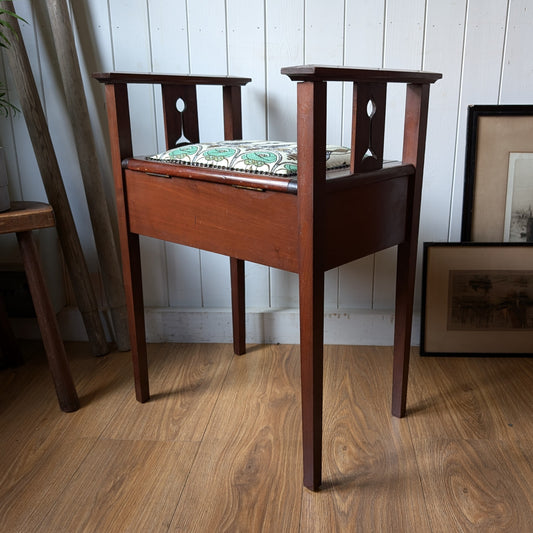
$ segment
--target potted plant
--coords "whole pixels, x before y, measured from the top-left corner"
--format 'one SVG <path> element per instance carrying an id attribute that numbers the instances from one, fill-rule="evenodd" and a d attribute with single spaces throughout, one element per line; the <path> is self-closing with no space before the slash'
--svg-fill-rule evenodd
<path id="1" fill-rule="evenodd" d="M 10 202 L 8 186 L 8 179 L 3 150 L 0 147 L 0 212 L 10 209 Z M 5 84 L 0 81 L 0 114 L 7 118 L 10 113 L 15 113 L 19 110 L 7 100 L 7 96 Z M 7 48 L 11 45 L 9 37 L 14 34 L 13 29 L 10 23 L 2 17 L 0 20 L 0 48 Z M 11 10 L 0 7 L 0 15 L 6 15 L 14 17 L 25 22 L 23 19 Z"/>

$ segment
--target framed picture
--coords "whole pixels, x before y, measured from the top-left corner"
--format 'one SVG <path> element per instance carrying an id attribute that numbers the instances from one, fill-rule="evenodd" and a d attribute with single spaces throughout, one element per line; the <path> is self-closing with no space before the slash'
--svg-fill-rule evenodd
<path id="1" fill-rule="evenodd" d="M 469 107 L 468 114 L 463 211 L 461 240 L 479 242 L 533 242 L 533 220 L 528 240 L 527 226 L 533 204 L 533 105 L 475 105 Z"/>
<path id="2" fill-rule="evenodd" d="M 533 246 L 521 243 L 424 243 L 421 335 L 421 355 L 533 355 Z"/>

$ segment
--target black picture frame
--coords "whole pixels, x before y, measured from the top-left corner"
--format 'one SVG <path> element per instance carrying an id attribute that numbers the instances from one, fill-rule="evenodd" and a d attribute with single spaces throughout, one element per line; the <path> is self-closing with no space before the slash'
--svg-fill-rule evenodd
<path id="1" fill-rule="evenodd" d="M 503 162 L 508 159 L 510 152 L 533 152 L 533 105 L 472 105 L 468 107 L 465 167 L 465 175 L 461 235 L 461 241 L 492 242 L 503 242 L 505 210 L 508 171 L 503 169 Z M 483 218 L 489 220 L 489 224 L 484 224 Z"/>
<path id="2" fill-rule="evenodd" d="M 420 355 L 425 356 L 463 355 L 468 356 L 533 356 L 533 245 L 521 243 L 436 243 L 428 242 L 424 244 Z"/>

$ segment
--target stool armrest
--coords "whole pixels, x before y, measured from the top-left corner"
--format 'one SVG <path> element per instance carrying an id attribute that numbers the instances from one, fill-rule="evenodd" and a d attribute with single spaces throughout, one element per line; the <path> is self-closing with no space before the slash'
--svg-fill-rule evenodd
<path id="1" fill-rule="evenodd" d="M 252 78 L 247 78 L 228 76 L 214 76 L 182 75 L 155 73 L 112 72 L 105 72 L 101 73 L 95 73 L 91 76 L 102 83 L 109 84 L 120 84 L 124 83 L 145 84 L 187 85 L 211 85 L 234 86 L 243 86 L 250 82 Z"/>
<path id="2" fill-rule="evenodd" d="M 362 69 L 353 67 L 312 65 L 303 65 L 299 66 L 285 67 L 281 69 L 281 73 L 287 75 L 292 81 L 342 81 L 364 83 L 384 83 L 388 82 L 395 83 L 433 83 L 442 77 L 442 74 L 436 73 L 419 71 L 378 69 Z"/>

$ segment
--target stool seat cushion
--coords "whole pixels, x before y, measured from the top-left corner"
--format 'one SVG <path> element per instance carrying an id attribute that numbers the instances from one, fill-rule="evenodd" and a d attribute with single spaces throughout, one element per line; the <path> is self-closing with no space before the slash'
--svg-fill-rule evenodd
<path id="1" fill-rule="evenodd" d="M 219 168 L 230 170 L 269 175 L 286 176 L 296 176 L 298 163 L 297 144 L 293 142 L 273 141 L 225 141 L 214 143 L 200 143 L 183 145 L 149 157 L 146 159 L 194 166 Z M 340 146 L 327 145 L 325 154 L 327 170 L 342 168 L 350 165 L 350 149 Z"/>

